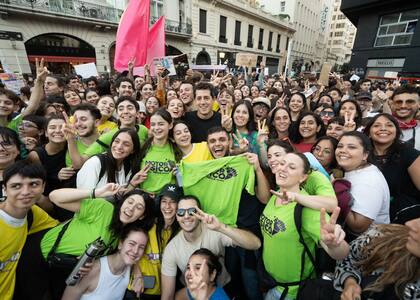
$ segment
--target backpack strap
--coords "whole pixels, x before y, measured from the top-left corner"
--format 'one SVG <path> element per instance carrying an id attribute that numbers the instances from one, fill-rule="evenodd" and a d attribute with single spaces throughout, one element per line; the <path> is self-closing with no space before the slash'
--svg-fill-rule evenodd
<path id="1" fill-rule="evenodd" d="M 108 147 L 110 146 L 106 144 L 99 139 L 97 139 L 96 142 L 101 146 L 106 149 L 110 148 Z"/>
<path id="2" fill-rule="evenodd" d="M 64 224 L 55 241 L 52 247 L 47 256 L 47 260 L 51 255 L 55 254 L 56 250 L 57 249 L 64 234 L 72 220 L 71 218 L 68 222 Z"/>
<path id="3" fill-rule="evenodd" d="M 303 206 L 300 204 L 296 204 L 294 211 L 294 219 L 296 228 L 299 235 L 299 242 L 303 245 L 304 249 L 304 252 L 302 253 L 301 274 L 302 275 L 303 274 L 305 257 L 305 253 L 307 254 L 309 258 L 315 269 L 316 274 L 317 272 L 317 266 L 315 262 L 315 259 L 306 243 L 305 243 L 302 232 L 302 216 Z"/>
<path id="4" fill-rule="evenodd" d="M 27 231 L 29 232 L 33 223 L 33 215 L 32 208 L 28 211 L 27 216 Z"/>

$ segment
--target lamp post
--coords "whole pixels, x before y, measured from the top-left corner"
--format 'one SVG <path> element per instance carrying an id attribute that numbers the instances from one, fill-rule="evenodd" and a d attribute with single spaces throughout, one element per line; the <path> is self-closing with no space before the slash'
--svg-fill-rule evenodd
<path id="1" fill-rule="evenodd" d="M 223 61 L 225 57 L 225 52 L 219 52 L 219 64 L 223 64 Z"/>

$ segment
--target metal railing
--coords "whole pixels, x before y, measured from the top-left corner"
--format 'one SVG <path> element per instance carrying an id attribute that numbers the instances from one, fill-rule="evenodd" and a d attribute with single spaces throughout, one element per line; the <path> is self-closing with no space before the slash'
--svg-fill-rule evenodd
<path id="1" fill-rule="evenodd" d="M 192 35 L 192 24 L 190 23 L 183 23 L 165 19 L 165 31 L 175 33 L 183 34 L 188 35 Z M 158 19 L 158 17 L 151 17 L 151 24 L 154 24 Z"/>
<path id="2" fill-rule="evenodd" d="M 0 0 L 0 8 L 10 8 L 37 12 L 42 13 L 53 13 L 56 15 L 71 16 L 108 22 L 118 24 L 123 11 L 117 8 L 76 0 Z M 183 23 L 170 20 L 166 20 L 165 25 L 165 31 L 174 33 L 188 35 L 192 34 L 192 23 Z M 151 17 L 151 23 L 154 23 L 159 19 L 156 17 Z"/>
<path id="3" fill-rule="evenodd" d="M 66 16 L 74 16 L 84 18 L 100 20 L 114 23 L 118 23 L 123 11 L 115 8 L 76 0 L 4 0 L 0 0 L 0 4 L 4 4 L 10 7 L 21 9 L 36 11 L 42 13 L 46 13 L 50 12 L 56 14 Z"/>

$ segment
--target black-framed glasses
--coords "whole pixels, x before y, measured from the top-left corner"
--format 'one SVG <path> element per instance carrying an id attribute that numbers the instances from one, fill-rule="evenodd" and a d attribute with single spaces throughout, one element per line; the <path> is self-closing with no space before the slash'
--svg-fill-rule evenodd
<path id="1" fill-rule="evenodd" d="M 189 216 L 193 216 L 196 212 L 197 214 L 197 209 L 193 207 L 189 208 L 186 209 L 182 208 L 177 209 L 177 216 L 182 217 L 186 215 L 184 214 L 188 213 Z"/>
<path id="2" fill-rule="evenodd" d="M 28 122 L 22 121 L 18 126 L 18 128 L 32 128 L 39 129 L 37 125 L 36 127 L 36 125 L 31 123 L 32 122 Z"/>

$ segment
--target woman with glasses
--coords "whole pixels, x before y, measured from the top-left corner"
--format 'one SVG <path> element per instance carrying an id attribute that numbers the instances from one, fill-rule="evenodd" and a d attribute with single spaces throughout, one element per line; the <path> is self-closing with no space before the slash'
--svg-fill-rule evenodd
<path id="1" fill-rule="evenodd" d="M 4 201 L 6 195 L 3 186 L 3 172 L 8 166 L 12 165 L 15 161 L 20 159 L 20 151 L 21 143 L 18 136 L 16 132 L 9 128 L 0 126 L 0 182 L 1 186 L 0 193 L 0 202 Z"/>
<path id="2" fill-rule="evenodd" d="M 323 104 L 322 106 L 318 107 L 315 111 L 321 118 L 325 126 L 327 126 L 330 119 L 331 120 L 335 115 L 335 113 L 333 108 L 331 105 Z"/>
<path id="3" fill-rule="evenodd" d="M 27 115 L 29 116 L 24 116 L 22 122 L 18 125 L 18 129 L 19 137 L 28 151 L 31 151 L 45 142 L 46 142 L 44 134 L 45 121 L 46 121 L 44 117 L 35 115 Z"/>

